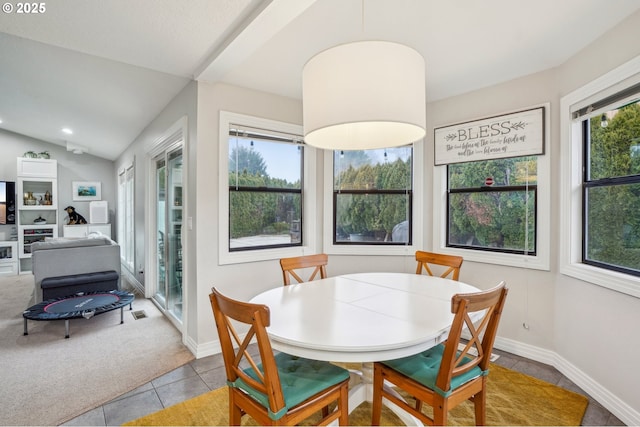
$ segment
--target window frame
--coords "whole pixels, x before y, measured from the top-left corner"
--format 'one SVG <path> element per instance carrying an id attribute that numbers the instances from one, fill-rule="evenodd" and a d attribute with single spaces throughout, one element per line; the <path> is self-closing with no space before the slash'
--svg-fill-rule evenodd
<path id="1" fill-rule="evenodd" d="M 614 176 L 599 178 L 590 178 L 590 152 L 588 148 L 591 142 L 590 131 L 590 118 L 586 118 L 582 122 L 583 153 L 584 157 L 583 162 L 585 166 L 583 169 L 582 198 L 582 236 L 588 236 L 589 220 L 588 213 L 589 207 L 588 194 L 590 189 L 599 188 L 610 188 L 622 185 L 635 184 L 640 184 L 640 176 L 636 175 Z M 634 276 L 640 276 L 640 271 L 633 271 L 632 269 L 616 264 L 608 264 L 604 262 L 587 258 L 588 245 L 587 244 L 587 238 L 582 238 L 582 261 L 584 264 L 591 265 L 604 269 L 620 272 Z"/>
<path id="2" fill-rule="evenodd" d="M 534 203 L 534 211 L 539 212 L 537 211 L 538 199 L 538 184 L 530 185 L 514 185 L 490 187 L 476 187 L 470 188 L 450 189 L 447 193 L 447 208 L 450 204 L 450 198 L 452 194 L 471 194 L 491 192 L 526 192 L 530 191 L 535 194 Z M 450 217 L 447 210 L 446 221 L 446 240 L 448 248 L 467 249 L 477 251 L 483 251 L 499 253 L 507 253 L 531 256 L 535 256 L 537 252 L 537 241 L 533 242 L 533 251 L 529 252 L 525 250 L 521 251 L 513 249 L 509 249 L 486 247 L 474 247 L 469 245 L 455 244 L 450 244 Z M 534 227 L 537 236 L 538 228 L 538 218 L 536 213 L 534 220 Z M 530 155 L 522 157 L 534 157 Z"/>
<path id="3" fill-rule="evenodd" d="M 561 151 L 561 186 L 560 273 L 590 283 L 640 298 L 640 277 L 587 264 L 582 261 L 583 247 L 582 229 L 583 219 L 583 167 L 585 163 L 582 120 L 573 120 L 572 114 L 596 101 L 612 95 L 640 82 L 640 55 L 566 95 L 560 99 Z"/>
<path id="4" fill-rule="evenodd" d="M 415 231 L 424 229 L 424 220 L 423 209 L 424 191 L 419 190 L 424 182 L 424 167 L 420 166 L 425 162 L 424 155 L 424 139 L 413 143 L 412 163 L 412 175 L 411 216 L 412 224 L 409 224 L 409 229 L 412 235 L 408 240 L 412 243 L 402 244 L 375 244 L 364 242 L 360 243 L 334 243 L 334 236 L 335 219 L 333 174 L 334 170 L 334 150 L 324 150 L 324 172 L 323 243 L 323 252 L 334 255 L 371 255 L 400 256 L 413 256 L 416 250 L 423 250 L 423 233 Z"/>
<path id="5" fill-rule="evenodd" d="M 121 263 L 131 272 L 135 272 L 135 165 L 133 161 L 118 171 L 118 222 L 117 227 L 118 242 L 121 248 L 120 251 Z"/>
<path id="6" fill-rule="evenodd" d="M 538 155 L 537 173 L 538 175 L 536 201 L 536 231 L 535 254 L 510 253 L 505 251 L 494 251 L 447 246 L 448 220 L 448 170 L 447 165 L 434 166 L 433 173 L 433 251 L 462 256 L 467 261 L 549 271 L 550 267 L 550 237 L 551 233 L 550 214 L 550 152 L 549 148 L 550 140 L 550 126 L 546 125 L 544 129 L 544 154 Z M 550 103 L 545 103 L 517 109 L 526 110 L 544 107 L 544 123 L 550 123 Z"/>
<path id="7" fill-rule="evenodd" d="M 313 183 L 316 172 L 316 149 L 304 144 L 302 187 L 302 241 L 300 245 L 281 247 L 255 248 L 244 250 L 230 250 L 229 243 L 229 222 L 230 218 L 229 203 L 229 167 L 228 163 L 229 151 L 229 127 L 233 124 L 240 124 L 250 127 L 297 135 L 303 135 L 303 126 L 226 111 L 220 111 L 219 124 L 219 186 L 218 190 L 219 198 L 219 265 L 253 262 L 278 259 L 288 257 L 319 253 L 317 242 L 317 227 L 312 219 L 316 208 L 316 191 Z"/>

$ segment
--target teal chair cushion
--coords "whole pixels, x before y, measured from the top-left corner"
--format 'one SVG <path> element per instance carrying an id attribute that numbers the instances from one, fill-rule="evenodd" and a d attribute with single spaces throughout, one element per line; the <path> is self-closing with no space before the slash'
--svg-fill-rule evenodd
<path id="1" fill-rule="evenodd" d="M 419 354 L 399 359 L 381 362 L 385 365 L 399 372 L 443 396 L 446 397 L 457 388 L 470 380 L 486 374 L 477 366 L 465 373 L 459 375 L 452 378 L 450 390 L 441 390 L 436 387 L 436 380 L 440 367 L 445 346 L 440 344 Z M 471 359 L 464 357 L 462 364 L 467 363 Z"/>
<path id="2" fill-rule="evenodd" d="M 284 353 L 278 353 L 275 357 L 285 403 L 285 407 L 277 413 L 272 413 L 269 407 L 268 397 L 252 388 L 239 378 L 231 386 L 239 388 L 246 392 L 268 409 L 270 418 L 278 421 L 290 408 L 294 407 L 314 395 L 349 378 L 349 372 L 344 369 L 330 363 L 302 358 Z M 256 373 L 252 368 L 243 370 L 251 377 L 258 380 Z M 262 364 L 257 366 L 262 372 Z"/>

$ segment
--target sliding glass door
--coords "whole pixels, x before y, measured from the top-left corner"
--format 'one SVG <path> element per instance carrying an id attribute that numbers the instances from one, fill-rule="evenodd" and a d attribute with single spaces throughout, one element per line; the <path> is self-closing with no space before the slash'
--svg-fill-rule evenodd
<path id="1" fill-rule="evenodd" d="M 155 173 L 156 247 L 156 290 L 154 298 L 166 312 L 178 321 L 182 322 L 183 299 L 182 268 L 182 220 L 183 198 L 182 175 L 183 168 L 182 149 L 181 145 L 166 151 L 154 159 L 155 165 Z"/>

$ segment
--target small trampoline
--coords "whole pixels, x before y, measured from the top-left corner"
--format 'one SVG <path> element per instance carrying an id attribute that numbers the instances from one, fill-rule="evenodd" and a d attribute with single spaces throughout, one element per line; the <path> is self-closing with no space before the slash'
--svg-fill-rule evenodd
<path id="1" fill-rule="evenodd" d="M 131 293 L 117 290 L 107 291 L 84 293 L 65 297 L 50 299 L 37 304 L 29 308 L 23 312 L 24 322 L 24 335 L 28 335 L 27 326 L 27 319 L 40 321 L 47 320 L 65 320 L 65 338 L 69 338 L 69 320 L 75 318 L 84 318 L 88 319 L 94 316 L 120 308 L 121 312 L 121 324 L 124 322 L 123 317 L 123 308 L 129 304 L 130 309 L 135 296 Z"/>

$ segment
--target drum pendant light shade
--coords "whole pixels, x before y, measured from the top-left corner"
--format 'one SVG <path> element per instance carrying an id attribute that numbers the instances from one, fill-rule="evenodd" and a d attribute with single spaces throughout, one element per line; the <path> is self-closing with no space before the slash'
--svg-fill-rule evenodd
<path id="1" fill-rule="evenodd" d="M 410 144 L 424 137 L 426 125 L 425 66 L 423 57 L 416 51 L 404 45 L 382 41 L 364 41 L 337 46 L 321 52 L 308 61 L 303 70 L 303 119 L 305 143 L 322 149 L 357 150 L 384 148 Z"/>

